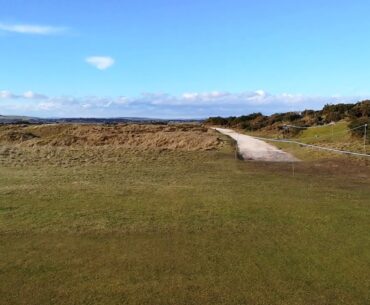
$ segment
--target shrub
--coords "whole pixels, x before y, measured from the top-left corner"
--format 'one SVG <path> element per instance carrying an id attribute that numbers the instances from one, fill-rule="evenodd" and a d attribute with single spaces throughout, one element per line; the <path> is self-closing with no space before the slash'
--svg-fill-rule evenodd
<path id="1" fill-rule="evenodd" d="M 351 131 L 354 136 L 360 137 L 364 137 L 365 129 L 365 128 L 357 128 L 358 127 L 362 126 L 363 125 L 368 124 L 367 131 L 367 139 L 370 139 L 370 119 L 367 117 L 364 117 L 360 118 L 353 118 L 350 123 L 349 126 L 350 129 L 356 128 L 356 129 Z"/>

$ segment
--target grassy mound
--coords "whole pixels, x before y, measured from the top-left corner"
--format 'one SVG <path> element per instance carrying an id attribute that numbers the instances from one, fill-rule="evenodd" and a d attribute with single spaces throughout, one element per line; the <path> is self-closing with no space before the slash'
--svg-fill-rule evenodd
<path id="1" fill-rule="evenodd" d="M 5 144 L 18 144 L 29 147 L 40 146 L 55 146 L 59 147 L 72 146 L 108 146 L 132 149 L 161 149 L 191 151 L 206 150 L 216 149 L 221 145 L 221 141 L 217 134 L 203 127 L 195 125 L 127 125 L 123 124 L 111 125 L 53 124 L 55 125 L 9 125 L 0 127 L 0 143 Z"/>

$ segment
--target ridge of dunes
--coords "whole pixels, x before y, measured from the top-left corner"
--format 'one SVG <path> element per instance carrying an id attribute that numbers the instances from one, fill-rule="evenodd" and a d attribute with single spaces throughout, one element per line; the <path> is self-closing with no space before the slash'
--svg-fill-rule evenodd
<path id="1" fill-rule="evenodd" d="M 130 149 L 162 149 L 175 150 L 194 151 L 211 150 L 216 149 L 221 145 L 222 141 L 215 132 L 198 125 L 182 124 L 184 125 L 155 125 L 123 124 L 109 125 L 87 124 L 52 124 L 48 125 L 9 125 L 0 127 L 0 143 L 30 147 L 37 146 L 108 146 L 106 145 Z"/>

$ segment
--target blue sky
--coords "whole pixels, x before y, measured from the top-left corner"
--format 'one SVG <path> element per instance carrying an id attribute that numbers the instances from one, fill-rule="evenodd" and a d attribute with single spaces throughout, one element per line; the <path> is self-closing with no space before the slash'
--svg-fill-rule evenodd
<path id="1" fill-rule="evenodd" d="M 138 1 L 110 0 L 69 1 L 63 0 L 0 0 L 0 114 L 14 114 L 44 116 L 134 116 L 157 117 L 205 117 L 211 115 L 236 115 L 259 111 L 268 113 L 321 107 L 324 103 L 350 102 L 369 97 L 370 61 L 370 1 L 353 1 L 250 0 L 189 0 L 185 1 L 165 0 Z"/>

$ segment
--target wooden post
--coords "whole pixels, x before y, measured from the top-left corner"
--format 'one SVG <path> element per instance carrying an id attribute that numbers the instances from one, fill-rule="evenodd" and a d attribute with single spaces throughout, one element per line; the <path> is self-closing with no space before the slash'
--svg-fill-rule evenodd
<path id="1" fill-rule="evenodd" d="M 365 124 L 364 135 L 364 153 L 367 154 L 366 146 L 367 136 L 367 126 L 369 125 Z"/>
<path id="2" fill-rule="evenodd" d="M 334 134 L 334 124 L 331 124 L 331 135 L 332 133 L 331 138 L 332 136 L 332 141 L 334 141 L 334 136 L 333 138 Z"/>

